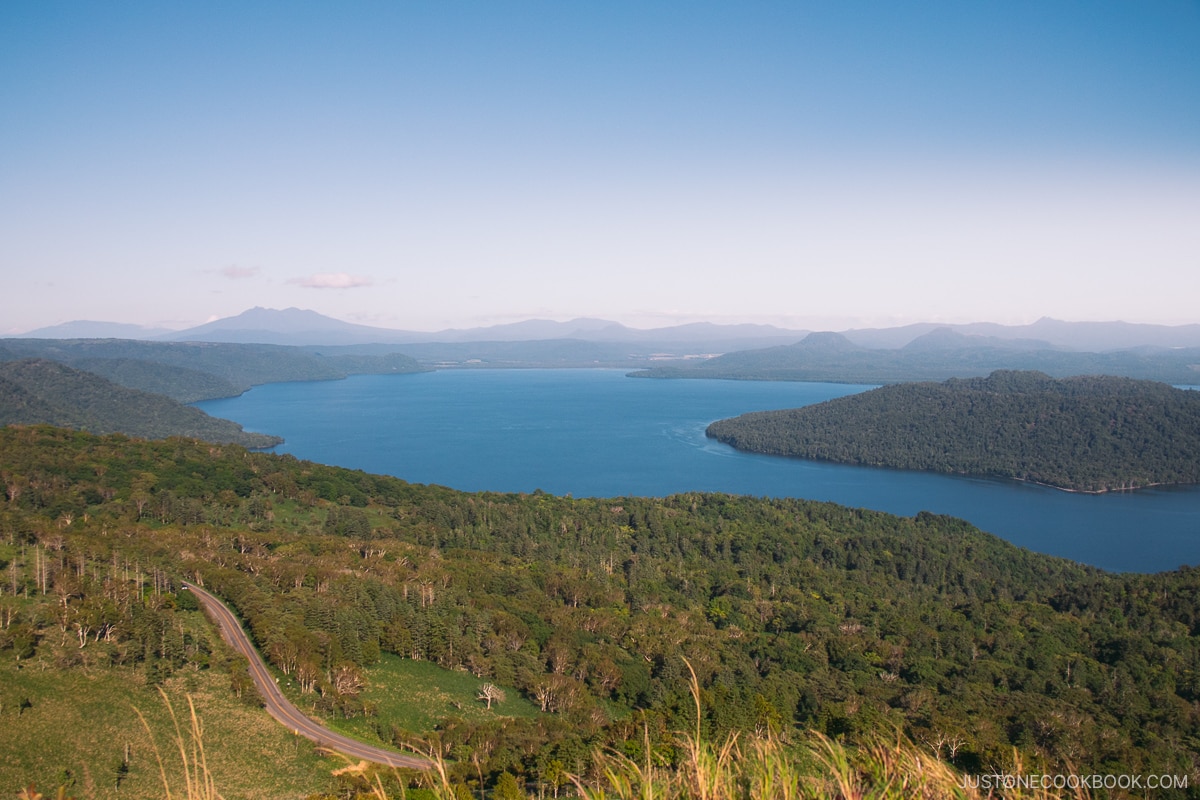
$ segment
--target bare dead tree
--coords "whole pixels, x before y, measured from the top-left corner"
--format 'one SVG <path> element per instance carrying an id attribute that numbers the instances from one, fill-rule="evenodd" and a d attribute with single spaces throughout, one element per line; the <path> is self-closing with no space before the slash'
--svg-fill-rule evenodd
<path id="1" fill-rule="evenodd" d="M 477 695 L 477 699 L 486 703 L 488 709 L 490 710 L 493 702 L 500 703 L 505 701 L 506 695 L 503 690 L 491 683 L 485 683 L 479 689 Z"/>

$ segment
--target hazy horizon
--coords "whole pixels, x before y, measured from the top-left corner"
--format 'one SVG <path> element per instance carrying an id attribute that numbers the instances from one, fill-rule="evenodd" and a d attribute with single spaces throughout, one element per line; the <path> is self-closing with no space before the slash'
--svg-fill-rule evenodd
<path id="1" fill-rule="evenodd" d="M 603 318 L 641 329 L 704 321 L 838 330 L 925 322 L 1027 324 L 1042 318 L 1179 325 L 1200 320 L 1200 5 L 1184 2 L 1016 2 L 999 5 L 751 2 L 432 4 L 361 2 L 346 6 L 17 3 L 0 5 L 0 335 L 86 319 L 183 330 L 257 306 L 306 308 L 347 322 L 416 331 L 479 327 L 531 319 Z"/>
<path id="2" fill-rule="evenodd" d="M 525 323 L 549 323 L 568 324 L 574 322 L 615 323 L 633 331 L 648 331 L 697 324 L 770 326 L 784 331 L 841 332 L 902 328 L 915 325 L 949 326 L 978 324 L 989 325 L 993 324 L 1014 328 L 1030 326 L 1043 321 L 1072 324 L 1146 324 L 1153 325 L 1158 323 L 1132 323 L 1128 320 L 1062 320 L 1051 317 L 1044 317 L 1027 322 L 997 323 L 991 320 L 973 320 L 962 324 L 932 320 L 919 320 L 908 322 L 883 322 L 877 325 L 863 324 L 836 327 L 832 324 L 821 325 L 822 320 L 815 319 L 809 324 L 789 324 L 785 321 L 771 321 L 755 320 L 727 321 L 704 319 L 678 321 L 664 320 L 643 325 L 631 324 L 614 319 L 595 317 L 554 318 L 550 317 L 522 317 L 514 319 L 468 327 L 456 327 L 428 330 L 382 326 L 371 326 L 379 329 L 422 334 L 490 328 Z M 45 330 L 75 325 L 84 326 L 93 325 L 97 326 L 114 325 L 133 327 L 139 323 L 126 323 L 116 320 L 81 319 L 15 332 L 0 331 L 0 337 L 19 337 Z M 147 333 L 180 333 L 207 324 L 200 323 L 193 326 L 172 328 L 140 326 Z M 286 309 L 255 307 L 242 312 L 266 311 L 271 312 L 296 311 L 321 314 L 313 309 L 300 309 L 293 307 Z M 352 324 L 359 324 L 328 315 L 320 314 L 325 318 Z M 208 322 L 226 321 L 242 315 L 236 314 Z M 1200 323 L 1186 323 L 1167 327 L 1183 327 Z"/>

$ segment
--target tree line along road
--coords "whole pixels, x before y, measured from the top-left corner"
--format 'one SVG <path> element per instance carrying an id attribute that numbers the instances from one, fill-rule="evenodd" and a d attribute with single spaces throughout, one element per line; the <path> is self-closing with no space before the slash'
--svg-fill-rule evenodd
<path id="1" fill-rule="evenodd" d="M 285 697 L 262 659 L 235 616 L 223 602 L 213 595 L 189 582 L 183 582 L 182 587 L 192 593 L 216 624 L 226 642 L 248 660 L 249 672 L 269 714 L 296 735 L 306 737 L 320 746 L 353 757 L 392 767 L 425 770 L 433 767 L 432 762 L 427 759 L 366 744 L 330 730 L 309 718 Z"/>

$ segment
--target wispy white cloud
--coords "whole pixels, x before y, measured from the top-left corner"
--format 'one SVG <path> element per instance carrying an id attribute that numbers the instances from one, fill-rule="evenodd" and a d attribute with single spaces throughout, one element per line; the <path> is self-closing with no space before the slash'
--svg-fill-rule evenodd
<path id="1" fill-rule="evenodd" d="M 318 273 L 310 276 L 291 279 L 287 282 L 307 288 L 324 289 L 345 289 L 363 287 L 372 285 L 372 281 L 369 277 L 351 275 L 347 273 Z"/>
<path id="2" fill-rule="evenodd" d="M 261 272 L 261 268 L 257 267 L 244 267 L 236 265 L 230 265 L 218 271 L 224 277 L 235 280 L 250 278 L 256 276 Z"/>

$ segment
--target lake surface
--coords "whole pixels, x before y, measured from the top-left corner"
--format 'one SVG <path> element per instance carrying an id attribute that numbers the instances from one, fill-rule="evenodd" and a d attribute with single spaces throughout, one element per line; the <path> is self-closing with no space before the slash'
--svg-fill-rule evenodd
<path id="1" fill-rule="evenodd" d="M 749 411 L 796 407 L 872 388 L 839 384 L 705 380 L 634 379 L 617 370 L 446 370 L 412 375 L 356 376 L 340 381 L 272 384 L 254 388 L 240 397 L 197 403 L 206 413 L 239 421 L 246 429 L 281 435 L 287 442 L 275 450 L 306 459 L 465 490 L 528 492 L 538 489 L 561 495 L 608 497 L 624 495 L 662 496 L 683 491 L 708 491 L 825 500 L 910 516 L 922 510 L 957 516 L 1021 546 L 1114 570 L 1152 572 L 1200 562 L 1200 487 L 1170 488 L 1084 496 L 1016 482 L 857 467 L 743 453 L 704 437 L 709 422 Z"/>

